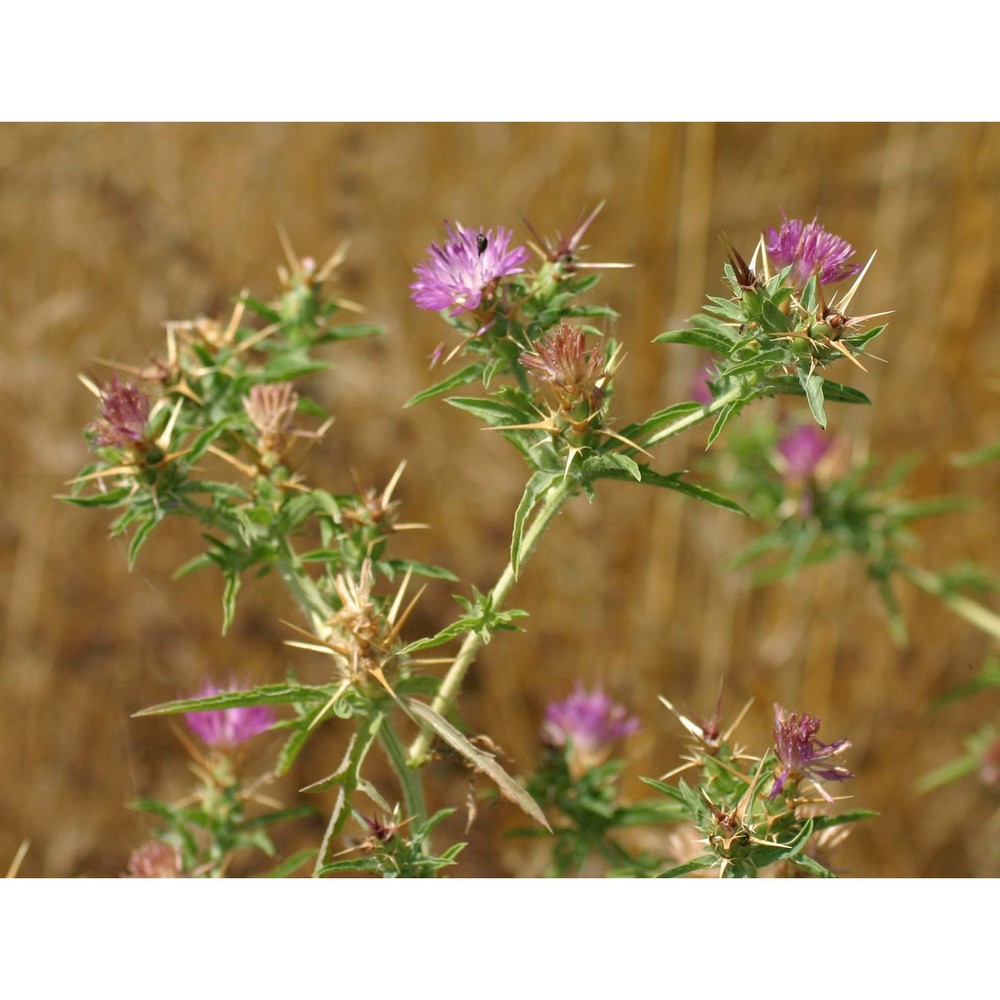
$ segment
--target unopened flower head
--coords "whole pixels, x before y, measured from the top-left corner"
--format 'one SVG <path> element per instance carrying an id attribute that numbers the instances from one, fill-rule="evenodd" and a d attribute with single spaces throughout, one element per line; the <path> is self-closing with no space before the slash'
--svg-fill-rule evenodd
<path id="1" fill-rule="evenodd" d="M 827 745 L 816 738 L 821 720 L 806 713 L 788 713 L 776 703 L 774 736 L 776 753 L 781 769 L 769 795 L 770 800 L 775 799 L 789 781 L 809 780 L 825 801 L 832 802 L 832 798 L 820 784 L 818 779 L 842 781 L 855 776 L 846 768 L 831 764 L 829 760 L 850 748 L 850 740 L 841 739 Z"/>
<path id="2" fill-rule="evenodd" d="M 299 398 L 288 382 L 257 384 L 252 387 L 248 396 L 243 401 L 244 408 L 257 432 L 261 453 L 282 460 L 294 428 L 294 419 Z"/>
<path id="3" fill-rule="evenodd" d="M 500 226 L 497 230 L 468 230 L 456 222 L 454 228 L 446 221 L 448 239 L 441 245 L 433 242 L 427 250 L 428 259 L 414 268 L 419 280 L 411 285 L 411 298 L 419 307 L 437 311 L 447 309 L 454 316 L 464 310 L 474 311 L 479 308 L 483 298 L 500 278 L 523 272 L 523 264 L 529 259 L 529 251 L 523 245 L 507 250 L 513 233 Z"/>
<path id="4" fill-rule="evenodd" d="M 534 352 L 521 354 L 520 361 L 541 382 L 552 386 L 563 405 L 568 409 L 579 400 L 585 400 L 592 411 L 598 409 L 603 399 L 608 376 L 604 354 L 600 348 L 586 349 L 584 330 L 562 322 L 556 331 L 535 345 Z"/>
<path id="5" fill-rule="evenodd" d="M 565 701 L 549 703 L 540 735 L 545 743 L 554 747 L 569 747 L 571 770 L 581 773 L 603 762 L 607 757 L 616 741 L 636 731 L 639 727 L 639 719 L 628 716 L 625 708 L 616 704 L 599 687 L 589 694 L 578 684 L 572 694 Z"/>
<path id="6" fill-rule="evenodd" d="M 853 246 L 841 238 L 828 232 L 814 220 L 807 224 L 801 220 L 785 218 L 778 231 L 769 226 L 765 240 L 766 251 L 772 263 L 781 269 L 792 264 L 791 280 L 794 285 L 802 288 L 812 275 L 818 274 L 819 284 L 836 283 L 861 271 L 861 265 L 848 263 L 849 259 L 856 254 Z"/>
<path id="7" fill-rule="evenodd" d="M 151 407 L 148 398 L 132 383 L 121 381 L 116 372 L 100 392 L 100 418 L 90 425 L 96 445 L 130 448 L 146 441 Z"/>
<path id="8" fill-rule="evenodd" d="M 185 720 L 189 728 L 208 746 L 224 750 L 232 750 L 270 728 L 275 723 L 275 715 L 272 707 L 259 705 L 185 712 Z M 197 698 L 208 698 L 225 692 L 209 682 L 197 693 Z"/>

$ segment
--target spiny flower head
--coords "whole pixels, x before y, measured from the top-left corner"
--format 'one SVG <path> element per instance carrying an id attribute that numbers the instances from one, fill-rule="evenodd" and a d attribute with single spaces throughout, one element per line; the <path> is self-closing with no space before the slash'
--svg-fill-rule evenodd
<path id="1" fill-rule="evenodd" d="M 788 713 L 779 705 L 775 704 L 775 727 L 773 733 L 777 758 L 782 768 L 769 795 L 769 800 L 774 800 L 789 781 L 808 779 L 826 802 L 833 802 L 832 797 L 822 788 L 817 779 L 842 781 L 855 776 L 847 768 L 829 764 L 829 760 L 850 748 L 850 740 L 841 739 L 827 745 L 816 738 L 821 720 L 806 713 Z"/>
<path id="2" fill-rule="evenodd" d="M 549 703 L 540 733 L 544 742 L 552 747 L 569 747 L 571 771 L 578 774 L 598 765 L 606 759 L 616 741 L 636 731 L 639 727 L 639 719 L 628 716 L 625 708 L 616 704 L 599 687 L 589 694 L 578 683 L 573 693 L 563 701 Z"/>
<path id="3" fill-rule="evenodd" d="M 798 287 L 802 288 L 813 274 L 818 274 L 819 284 L 836 283 L 861 271 L 861 265 L 847 263 L 856 252 L 851 244 L 839 237 L 826 231 L 815 219 L 807 224 L 801 220 L 785 218 L 778 231 L 769 226 L 765 239 L 766 250 L 770 259 L 779 269 L 792 265 L 791 280 Z"/>
<path id="4" fill-rule="evenodd" d="M 116 372 L 100 391 L 100 418 L 90 425 L 95 445 L 128 448 L 143 444 L 146 440 L 151 409 L 149 400 L 133 383 L 121 381 Z"/>
<path id="5" fill-rule="evenodd" d="M 513 233 L 500 226 L 496 231 L 468 230 L 456 221 L 454 228 L 446 221 L 448 239 L 441 245 L 433 242 L 427 250 L 428 259 L 414 268 L 418 281 L 410 285 L 412 299 L 419 307 L 436 311 L 448 309 L 453 317 L 464 310 L 473 311 L 478 309 L 485 294 L 503 277 L 523 272 L 523 264 L 529 259 L 529 251 L 523 245 L 507 250 Z"/>
<path id="6" fill-rule="evenodd" d="M 275 714 L 270 706 L 259 705 L 185 712 L 185 720 L 188 726 L 207 746 L 224 750 L 232 750 L 270 728 L 275 723 Z M 202 698 L 212 697 L 224 691 L 211 683 L 207 683 L 195 697 Z"/>
<path id="7" fill-rule="evenodd" d="M 283 459 L 294 430 L 294 421 L 299 398 L 289 382 L 255 384 L 243 401 L 244 408 L 257 433 L 261 454 L 278 462 Z"/>
<path id="8" fill-rule="evenodd" d="M 562 322 L 556 331 L 535 345 L 534 352 L 520 354 L 520 361 L 540 382 L 551 385 L 565 408 L 570 409 L 578 400 L 586 400 L 591 411 L 598 409 L 603 399 L 608 376 L 604 354 L 600 347 L 586 351 L 584 330 Z"/>

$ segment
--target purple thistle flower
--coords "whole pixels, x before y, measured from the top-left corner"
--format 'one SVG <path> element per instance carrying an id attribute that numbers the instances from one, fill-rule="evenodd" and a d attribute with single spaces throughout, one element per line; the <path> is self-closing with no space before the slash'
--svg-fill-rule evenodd
<path id="1" fill-rule="evenodd" d="M 803 425 L 790 432 L 780 439 L 777 445 L 777 451 L 782 461 L 782 471 L 788 478 L 803 479 L 813 474 L 821 460 L 826 455 L 834 441 L 832 436 L 826 435 L 815 425 Z"/>
<path id="2" fill-rule="evenodd" d="M 502 277 L 523 272 L 523 264 L 529 259 L 529 251 L 523 245 L 507 251 L 512 233 L 500 226 L 496 231 L 468 230 L 456 221 L 454 229 L 446 220 L 448 239 L 443 246 L 433 242 L 427 250 L 429 259 L 414 268 L 419 280 L 411 285 L 411 298 L 419 307 L 436 311 L 448 308 L 453 316 L 464 310 L 473 311 L 479 307 L 485 292 Z"/>
<path id="3" fill-rule="evenodd" d="M 549 703 L 540 735 L 545 743 L 554 747 L 569 747 L 574 771 L 580 773 L 599 764 L 607 757 L 616 741 L 636 731 L 640 724 L 636 717 L 628 717 L 624 707 L 614 704 L 599 686 L 589 695 L 578 683 L 573 693 L 563 701 Z"/>
<path id="4" fill-rule="evenodd" d="M 270 728 L 276 720 L 272 707 L 259 705 L 222 709 L 198 710 L 185 713 L 185 720 L 188 726 L 207 746 L 231 750 Z M 197 698 L 207 698 L 225 692 L 209 682 L 196 694 Z M 241 689 L 231 688 L 235 692 Z"/>
<path id="5" fill-rule="evenodd" d="M 853 246 L 841 238 L 828 232 L 814 220 L 808 224 L 796 219 L 789 220 L 786 216 L 779 230 L 769 227 L 766 237 L 766 250 L 772 262 L 780 269 L 793 264 L 791 280 L 797 287 L 803 287 L 811 276 L 817 272 L 820 285 L 834 283 L 856 274 L 861 270 L 861 265 L 846 263 L 855 253 Z"/>
<path id="6" fill-rule="evenodd" d="M 176 848 L 159 840 L 149 840 L 130 855 L 128 863 L 128 876 L 134 878 L 171 878 L 181 876 L 181 858 Z"/>
<path id="7" fill-rule="evenodd" d="M 769 795 L 769 801 L 775 799 L 789 780 L 808 779 L 826 801 L 833 802 L 832 798 L 819 784 L 817 779 L 840 781 L 854 777 L 854 773 L 843 767 L 828 764 L 829 759 L 850 748 L 851 744 L 848 739 L 841 739 L 829 744 L 824 744 L 816 738 L 820 723 L 819 719 L 806 713 L 786 713 L 782 707 L 775 704 L 775 727 L 773 732 L 775 743 L 775 751 L 782 768 Z"/>
<path id="8" fill-rule="evenodd" d="M 111 382 L 105 384 L 100 393 L 100 418 L 89 426 L 94 434 L 94 443 L 99 446 L 109 446 L 127 448 L 145 441 L 150 413 L 150 401 L 134 384 L 121 381 L 114 372 Z"/>

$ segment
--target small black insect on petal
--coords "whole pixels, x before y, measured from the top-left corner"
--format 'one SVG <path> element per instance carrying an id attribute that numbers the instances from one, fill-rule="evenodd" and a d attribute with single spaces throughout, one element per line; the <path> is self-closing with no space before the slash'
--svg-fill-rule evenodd
<path id="1" fill-rule="evenodd" d="M 478 255 L 481 257 L 488 247 L 488 239 L 486 235 L 480 232 L 477 236 L 477 243 Z"/>

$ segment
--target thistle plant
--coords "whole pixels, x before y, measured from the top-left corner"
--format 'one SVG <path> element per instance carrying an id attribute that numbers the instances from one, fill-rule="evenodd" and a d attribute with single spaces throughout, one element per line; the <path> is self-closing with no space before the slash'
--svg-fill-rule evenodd
<path id="1" fill-rule="evenodd" d="M 639 723 L 600 692 L 578 692 L 552 707 L 545 722 L 546 762 L 526 788 L 505 770 L 489 741 L 463 731 L 454 716 L 464 680 L 481 647 L 499 631 L 516 629 L 526 612 L 506 605 L 519 574 L 562 506 L 578 497 L 593 498 L 603 479 L 663 488 L 738 513 L 745 507 L 678 470 L 656 469 L 655 445 L 707 422 L 710 446 L 744 408 L 768 396 L 803 396 L 816 424 L 826 427 L 826 402 L 866 403 L 864 394 L 824 374 L 833 365 L 850 370 L 885 327 L 847 312 L 867 269 L 848 263 L 854 250 L 816 225 L 790 221 L 760 241 L 749 263 L 729 244 L 723 290 L 682 330 L 661 334 L 656 342 L 693 345 L 713 353 L 706 398 L 672 403 L 640 419 L 620 418 L 614 380 L 625 354 L 611 333 L 614 311 L 588 299 L 599 278 L 585 258 L 582 240 L 599 208 L 562 235 L 521 246 L 510 229 L 446 223 L 444 239 L 431 243 L 410 287 L 415 306 L 438 312 L 449 332 L 431 361 L 445 376 L 409 401 L 410 406 L 439 397 L 509 441 L 526 464 L 526 484 L 512 519 L 508 564 L 487 592 L 462 587 L 456 619 L 430 636 L 411 635 L 412 578 L 457 582 L 448 570 L 393 556 L 394 535 L 407 529 L 394 496 L 404 466 L 384 485 L 347 492 L 309 479 L 310 451 L 331 429 L 332 418 L 301 383 L 329 365 L 316 351 L 377 332 L 343 318 L 359 309 L 334 287 L 340 251 L 321 266 L 287 248 L 279 292 L 266 302 L 241 293 L 229 317 L 168 324 L 164 353 L 143 367 L 120 366 L 108 382 L 83 381 L 98 397 L 98 417 L 85 433 L 96 458 L 74 479 L 70 502 L 118 510 L 111 532 L 129 535 L 128 564 L 168 515 L 193 518 L 206 544 L 179 572 L 216 568 L 222 576 L 223 631 L 234 621 L 240 587 L 251 574 L 278 573 L 300 614 L 287 643 L 297 651 L 284 677 L 248 689 L 212 690 L 144 710 L 140 716 L 184 714 L 207 749 L 195 812 L 145 802 L 168 826 L 159 839 L 180 853 L 177 866 L 161 849 L 136 858 L 134 869 L 220 875 L 247 831 L 245 785 L 235 780 L 228 751 L 263 718 L 285 738 L 267 778 L 285 775 L 321 725 L 347 732 L 345 754 L 304 790 L 334 795 L 324 837 L 309 855 L 316 876 L 355 870 L 389 877 L 431 875 L 455 863 L 463 844 L 435 845 L 441 823 L 453 808 L 428 811 L 422 779 L 436 743 L 450 748 L 528 815 L 537 833 L 555 835 L 554 871 L 580 872 L 589 856 L 601 856 L 619 873 L 680 873 L 661 859 L 623 847 L 619 829 L 686 818 L 705 836 L 710 851 L 696 866 L 744 876 L 787 860 L 816 875 L 827 871 L 805 853 L 813 834 L 849 821 L 805 813 L 830 797 L 802 785 L 844 773 L 830 761 L 847 743 L 820 744 L 812 716 L 778 714 L 774 749 L 751 758 L 713 736 L 689 761 L 700 771 L 699 789 L 653 782 L 668 798 L 623 805 L 615 784 L 623 764 L 610 758 L 610 747 Z M 295 679 L 295 656 L 322 657 L 328 681 L 306 685 Z M 396 776 L 394 786 L 372 777 L 368 755 L 379 745 Z M 421 655 L 431 649 L 447 652 L 443 672 Z M 298 855 L 277 868 L 282 874 L 303 864 Z M 834 283 L 856 278 L 847 292 L 832 292 Z M 208 830 L 207 848 L 190 830 Z M 824 498 L 812 492 L 810 513 Z"/>

